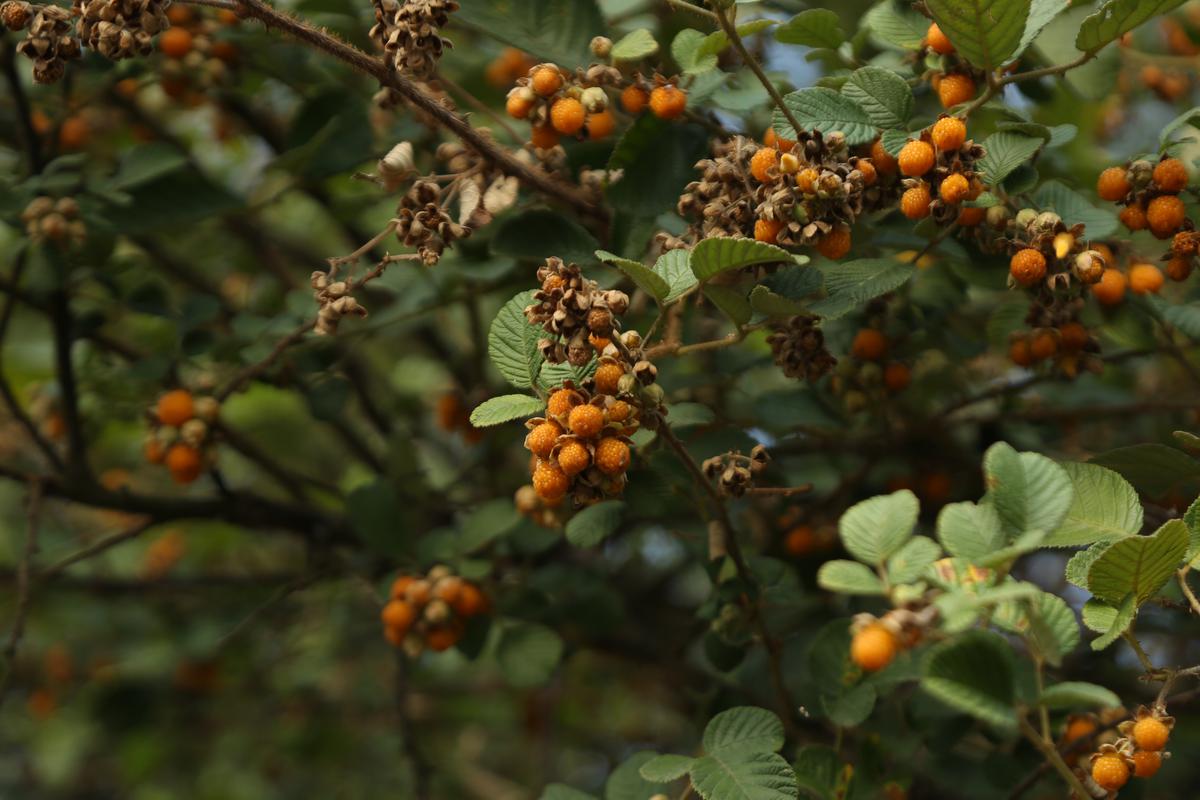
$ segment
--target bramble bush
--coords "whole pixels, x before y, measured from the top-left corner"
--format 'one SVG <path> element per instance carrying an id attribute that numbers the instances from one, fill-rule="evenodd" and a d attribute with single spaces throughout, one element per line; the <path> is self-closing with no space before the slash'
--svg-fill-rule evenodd
<path id="1" fill-rule="evenodd" d="M 1195 223 L 1200 3 L 1180 0 L 844 0 L 371 0 L 176 0 L 2 1 L 0 56 L 0 501 L 6 629 L 0 642 L 0 795 L 17 797 L 226 798 L 354 797 L 654 800 L 1184 798 L 1196 795 L 1200 645 L 1194 570 L 1200 563 L 1200 297 Z"/>

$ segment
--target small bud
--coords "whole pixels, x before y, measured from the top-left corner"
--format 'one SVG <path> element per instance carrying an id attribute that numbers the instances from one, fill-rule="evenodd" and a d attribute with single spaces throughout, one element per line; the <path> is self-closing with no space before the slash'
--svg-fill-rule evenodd
<path id="1" fill-rule="evenodd" d="M 1060 259 L 1064 258 L 1073 248 L 1075 244 L 1075 238 L 1070 232 L 1061 232 L 1054 237 L 1053 245 L 1056 257 Z"/>
<path id="2" fill-rule="evenodd" d="M 528 515 L 533 513 L 540 507 L 540 501 L 536 491 L 533 486 L 528 484 L 520 487 L 514 495 L 514 505 L 520 513 Z"/>
<path id="3" fill-rule="evenodd" d="M 656 408 L 661 405 L 665 396 L 665 393 L 661 386 L 655 383 L 643 387 L 640 394 L 642 403 L 646 408 Z"/>
<path id="4" fill-rule="evenodd" d="M 996 230 L 1000 230 L 1004 228 L 1011 217 L 1011 213 L 1006 206 L 996 205 L 987 209 L 986 216 L 987 225 Z"/>
<path id="5" fill-rule="evenodd" d="M 794 174 L 799 171 L 801 162 L 793 153 L 787 152 L 780 157 L 779 166 L 779 171 L 783 174 L 787 175 Z"/>
<path id="6" fill-rule="evenodd" d="M 580 97 L 580 101 L 587 111 L 592 113 L 602 111 L 606 109 L 608 105 L 608 98 L 607 94 L 602 87 L 594 86 L 583 90 Z"/>
<path id="7" fill-rule="evenodd" d="M 1153 166 L 1146 160 L 1139 159 L 1131 164 L 1127 173 L 1130 181 L 1136 187 L 1140 187 L 1149 183 L 1153 174 Z"/>
<path id="8" fill-rule="evenodd" d="M 1049 232 L 1053 230 L 1063 222 L 1061 218 L 1058 214 L 1048 211 L 1038 215 L 1034 224 L 1038 230 Z"/>
<path id="9" fill-rule="evenodd" d="M 198 418 L 210 423 L 215 421 L 219 413 L 220 404 L 214 397 L 208 396 L 194 398 L 194 412 Z"/>
<path id="10" fill-rule="evenodd" d="M 758 444 L 751 451 L 750 458 L 753 463 L 761 467 L 767 465 L 771 459 L 769 453 L 764 445 Z"/>
<path id="11" fill-rule="evenodd" d="M 633 373 L 639 383 L 646 385 L 653 384 L 657 376 L 657 368 L 650 362 L 646 360 L 641 360 L 636 363 L 633 368 Z"/>
<path id="12" fill-rule="evenodd" d="M 637 379 L 632 373 L 624 373 L 618 380 L 617 389 L 618 387 L 618 394 L 624 395 L 631 394 L 637 387 Z"/>
<path id="13" fill-rule="evenodd" d="M 180 429 L 180 436 L 185 443 L 197 449 L 204 441 L 207 435 L 208 429 L 206 423 L 202 420 L 193 418 L 189 420 L 182 425 Z"/>
<path id="14" fill-rule="evenodd" d="M 601 36 L 596 36 L 591 41 L 589 45 L 591 53 L 597 58 L 602 59 L 606 59 L 610 55 L 613 45 L 612 40 L 607 37 Z"/>
<path id="15" fill-rule="evenodd" d="M 641 346 L 642 339 L 639 333 L 635 330 L 629 330 L 621 334 L 621 341 L 628 349 L 635 349 Z M 614 313 L 623 313 L 621 312 L 615 312 L 614 308 Z M 610 308 L 612 307 L 610 302 Z"/>
<path id="16" fill-rule="evenodd" d="M 1021 228 L 1027 228 L 1037 219 L 1038 215 L 1035 210 L 1028 208 L 1024 208 L 1016 213 L 1015 221 L 1016 225 Z"/>

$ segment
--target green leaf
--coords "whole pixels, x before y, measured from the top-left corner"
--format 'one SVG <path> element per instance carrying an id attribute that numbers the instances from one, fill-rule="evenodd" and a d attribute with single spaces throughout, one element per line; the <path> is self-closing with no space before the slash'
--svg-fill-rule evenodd
<path id="1" fill-rule="evenodd" d="M 988 71 L 1003 67 L 1019 46 L 1026 28 L 1031 6 L 1030 0 L 927 0 L 926 5 L 933 18 L 961 56 L 975 66 Z"/>
<path id="2" fill-rule="evenodd" d="M 1051 180 L 1045 182 L 1036 189 L 1032 196 L 1034 207 L 1040 210 L 1052 210 L 1059 214 L 1068 226 L 1081 223 L 1086 226 L 1088 238 L 1101 239 L 1109 236 L 1116 232 L 1118 227 L 1117 215 L 1106 209 L 1096 207 L 1082 195 L 1069 188 L 1060 182 Z"/>
<path id="3" fill-rule="evenodd" d="M 591 547 L 597 545 L 617 530 L 626 504 L 619 500 L 609 500 L 593 504 L 576 513 L 565 525 L 565 537 L 576 547 Z"/>
<path id="4" fill-rule="evenodd" d="M 836 13 L 827 9 L 813 8 L 801 12 L 775 29 L 775 38 L 782 43 L 802 45 L 813 48 L 835 49 L 841 45 L 846 37 L 841 27 L 840 19 Z"/>
<path id="5" fill-rule="evenodd" d="M 776 753 L 762 752 L 737 752 L 728 754 L 709 755 L 696 760 L 690 772 L 693 789 L 706 800 L 795 800 L 798 790 L 795 774 L 785 759 Z"/>
<path id="6" fill-rule="evenodd" d="M 987 499 L 994 504 L 1001 521 L 1010 537 L 1032 530 L 1053 531 L 1060 526 L 1073 500 L 1073 489 L 1071 481 L 1064 469 L 1050 459 L 1035 453 L 1019 453 L 1006 443 L 997 443 L 987 450 L 984 460 L 985 483 L 988 488 Z"/>
<path id="7" fill-rule="evenodd" d="M 867 595 L 886 595 L 886 590 L 880 578 L 866 565 L 855 561 L 843 560 L 830 560 L 822 564 L 817 574 L 817 582 L 820 587 L 828 591 L 844 594 Z"/>
<path id="8" fill-rule="evenodd" d="M 773 292 L 766 286 L 761 284 L 754 287 L 749 297 L 749 302 L 752 309 L 768 316 L 791 316 L 807 312 L 805 304 L 782 296 Z"/>
<path id="9" fill-rule="evenodd" d="M 878 697 L 875 687 L 867 683 L 862 683 L 834 696 L 822 696 L 822 703 L 826 716 L 838 727 L 854 728 L 861 724 L 868 718 L 875 707 Z"/>
<path id="10" fill-rule="evenodd" d="M 1063 522 L 1045 542 L 1045 546 L 1058 547 L 1088 545 L 1098 542 L 1115 540 L 1140 533 L 1143 522 L 1143 511 L 1135 489 L 1117 473 L 1093 463 L 1064 462 L 1062 466 L 1073 484 L 1074 496 Z"/>
<path id="11" fill-rule="evenodd" d="M 1189 337 L 1195 339 L 1200 338 L 1200 304 L 1192 303 L 1187 304 L 1182 303 L 1166 307 L 1163 313 L 1163 318 L 1171 325 Z"/>
<path id="12" fill-rule="evenodd" d="M 885 151 L 894 157 L 898 157 L 899 153 L 903 148 L 913 137 L 908 131 L 902 130 L 885 130 L 881 136 L 881 143 Z"/>
<path id="13" fill-rule="evenodd" d="M 908 281 L 914 273 L 913 265 L 887 258 L 883 259 L 863 259 L 821 266 L 828 296 L 809 305 L 809 312 L 829 320 L 838 318 L 880 296 L 895 290 Z"/>
<path id="14" fill-rule="evenodd" d="M 795 763 L 796 776 L 801 790 L 810 797 L 815 797 L 821 800 L 833 800 L 842 774 L 842 763 L 836 751 L 826 745 L 805 745 L 798 751 Z"/>
<path id="15" fill-rule="evenodd" d="M 141 183 L 129 192 L 131 200 L 128 204 L 111 207 L 107 213 L 108 220 L 116 230 L 126 234 L 154 233 L 160 234 L 178 230 L 205 220 L 215 219 L 244 206 L 242 199 L 232 194 L 225 188 L 214 183 L 195 169 L 189 167 L 167 173 Z"/>
<path id="16" fill-rule="evenodd" d="M 1178 116 L 1164 127 L 1160 133 L 1159 140 L 1160 150 L 1166 147 L 1175 133 L 1185 127 L 1193 127 L 1200 123 L 1200 107 L 1193 107 Z"/>
<path id="17" fill-rule="evenodd" d="M 640 773 L 640 768 L 658 755 L 652 751 L 640 751 L 628 758 L 613 771 L 605 785 L 605 800 L 645 800 L 660 790 L 657 783 L 646 780 Z"/>
<path id="18" fill-rule="evenodd" d="M 1091 463 L 1101 465 L 1119 473 L 1140 492 L 1152 498 L 1161 498 L 1180 485 L 1200 478 L 1200 462 L 1179 450 L 1165 445 L 1155 443 L 1134 445 L 1115 449 L 1092 458 Z"/>
<path id="19" fill-rule="evenodd" d="M 152 142 L 130 148 L 122 155 L 117 172 L 105 185 L 106 191 L 123 191 L 131 189 L 184 167 L 187 163 L 187 156 L 177 148 L 162 142 Z"/>
<path id="20" fill-rule="evenodd" d="M 1008 564 L 1020 556 L 1037 549 L 1042 545 L 1046 536 L 1046 531 L 1035 529 L 1020 534 L 1007 546 L 995 551 L 978 561 L 978 566 L 986 568 L 998 567 Z"/>
<path id="21" fill-rule="evenodd" d="M 677 429 L 692 426 L 711 424 L 715 418 L 713 410 L 702 404 L 692 402 L 672 403 L 669 408 L 669 420 L 672 428 Z"/>
<path id="22" fill-rule="evenodd" d="M 511 502 L 504 498 L 498 498 L 486 502 L 471 510 L 469 514 L 463 519 L 457 549 L 460 554 L 471 554 L 483 548 L 492 542 L 510 532 L 520 523 L 522 518 Z"/>
<path id="23" fill-rule="evenodd" d="M 709 754 L 731 755 L 740 752 L 776 752 L 784 745 L 785 737 L 783 725 L 777 715 L 766 709 L 749 706 L 742 706 L 729 709 L 714 716 L 706 726 L 703 737 L 703 748 Z"/>
<path id="24" fill-rule="evenodd" d="M 1085 604 L 1083 618 L 1089 628 L 1102 632 L 1101 636 L 1091 642 L 1091 648 L 1096 651 L 1104 650 L 1122 636 L 1131 626 L 1136 616 L 1138 607 L 1135 596 L 1131 593 L 1116 608 L 1092 600 Z"/>
<path id="25" fill-rule="evenodd" d="M 1167 12 L 1182 5 L 1186 0 L 1110 0 L 1097 11 L 1084 19 L 1077 36 L 1075 43 L 1076 48 L 1083 52 L 1095 52 L 1153 17 Z"/>
<path id="26" fill-rule="evenodd" d="M 503 624 L 496 650 L 496 656 L 502 671 L 509 683 L 514 687 L 527 688 L 544 685 L 556 670 L 563 654 L 563 641 L 556 632 L 544 625 L 526 622 L 508 622 Z"/>
<path id="27" fill-rule="evenodd" d="M 939 514 L 936 527 L 938 539 L 947 552 L 954 556 L 963 558 L 973 563 L 977 563 L 1005 545 L 1008 538 L 1004 531 L 998 513 L 991 503 L 958 502 L 946 505 Z"/>
<path id="28" fill-rule="evenodd" d="M 1200 556 L 1200 497 L 1192 503 L 1184 514 L 1183 519 L 1189 530 L 1190 536 L 1188 549 L 1185 557 L 1190 565 L 1196 566 L 1197 556 Z"/>
<path id="29" fill-rule="evenodd" d="M 594 796 L 564 784 L 558 783 L 546 785 L 546 787 L 538 800 L 597 800 Z"/>
<path id="30" fill-rule="evenodd" d="M 831 89 L 824 87 L 810 87 L 791 92 L 783 97 L 784 104 L 801 125 L 810 130 L 818 130 L 826 134 L 840 130 L 846 137 L 847 143 L 853 146 L 868 143 L 876 137 L 876 130 L 865 110 L 851 99 Z M 797 134 L 779 108 L 774 111 L 772 125 L 777 134 L 785 139 L 796 140 Z"/>
<path id="31" fill-rule="evenodd" d="M 394 488 L 387 481 L 379 480 L 356 488 L 347 498 L 347 506 L 350 525 L 353 531 L 371 551 L 388 556 L 399 556 L 407 553 L 411 544 L 405 513 L 401 507 Z"/>
<path id="32" fill-rule="evenodd" d="M 1032 157 L 1045 144 L 1041 138 L 1028 136 L 1009 131 L 1000 131 L 990 135 L 983 143 L 986 153 L 980 163 L 980 168 L 987 183 L 992 186 L 997 186 L 1013 171 L 1029 161 Z"/>
<path id="33" fill-rule="evenodd" d="M 531 388 L 540 368 L 542 359 L 537 347 L 541 332 L 539 328 L 529 323 L 524 314 L 524 309 L 533 302 L 534 291 L 530 290 L 516 295 L 503 306 L 491 324 L 488 339 L 488 352 L 492 362 L 504 377 L 516 388 Z"/>
<path id="34" fill-rule="evenodd" d="M 752 315 L 752 310 L 746 298 L 736 290 L 726 286 L 708 284 L 703 287 L 703 293 L 711 301 L 739 327 L 748 323 Z"/>
<path id="35" fill-rule="evenodd" d="M 1042 30 L 1059 14 L 1066 10 L 1071 0 L 1032 0 L 1030 10 L 1021 39 L 1014 56 L 1019 55 L 1024 52 Z"/>
<path id="36" fill-rule="evenodd" d="M 1167 522 L 1152 535 L 1125 538 L 1110 545 L 1092 564 L 1088 572 L 1088 588 L 1096 597 L 1113 604 L 1121 602 L 1131 592 L 1140 606 L 1156 594 L 1176 572 L 1185 556 L 1189 541 L 1189 530 L 1182 520 L 1175 519 Z"/>
<path id="37" fill-rule="evenodd" d="M 598 249 L 595 253 L 596 258 L 603 262 L 615 267 L 625 274 L 640 288 L 661 303 L 667 296 L 671 289 L 666 279 L 650 268 L 639 262 L 624 258 L 612 253 Z"/>
<path id="38" fill-rule="evenodd" d="M 592 38 L 607 31 L 603 17 L 595 0 L 460 0 L 460 9 L 454 15 L 455 22 L 462 22 L 484 34 L 569 69 L 586 65 L 592 61 L 589 45 Z"/>
<path id="39" fill-rule="evenodd" d="M 922 688 L 943 702 L 1003 730 L 1016 730 L 1014 669 L 1012 648 L 999 636 L 993 633 L 975 630 L 933 646 L 923 664 Z"/>
<path id="40" fill-rule="evenodd" d="M 1027 637 L 1031 648 L 1052 666 L 1059 666 L 1065 656 L 1074 651 L 1080 640 L 1079 626 L 1073 611 L 1061 597 L 1040 590 L 1035 597 L 1005 602 L 998 606 L 993 617 L 995 624 L 1004 629 Z"/>
<path id="41" fill-rule="evenodd" d="M 864 26 L 869 32 L 872 38 L 879 46 L 914 51 L 922 46 L 929 24 L 926 18 L 911 8 L 910 3 L 893 0 L 882 0 L 869 11 L 863 19 Z"/>
<path id="42" fill-rule="evenodd" d="M 470 416 L 470 423 L 476 427 L 487 427 L 520 418 L 533 416 L 545 408 L 545 404 L 541 399 L 527 395 L 511 394 L 488 399 L 473 410 Z"/>
<path id="43" fill-rule="evenodd" d="M 672 42 L 671 47 L 672 56 L 684 73 L 690 75 L 696 75 L 715 69 L 718 63 L 717 53 L 707 52 L 702 49 L 706 42 L 707 35 L 697 30 L 686 28 L 678 32 Z"/>
<path id="44" fill-rule="evenodd" d="M 1068 562 L 1065 569 L 1065 578 L 1072 584 L 1082 589 L 1088 589 L 1088 573 L 1092 565 L 1103 553 L 1109 543 L 1104 541 L 1087 549 L 1075 553 Z"/>
<path id="45" fill-rule="evenodd" d="M 491 240 L 491 251 L 497 255 L 530 261 L 543 261 L 548 255 L 555 255 L 568 262 L 593 263 L 598 243 L 589 232 L 573 220 L 548 209 L 533 209 L 505 219 Z"/>
<path id="46" fill-rule="evenodd" d="M 1081 707 L 1094 707 L 1104 709 L 1119 708 L 1122 702 L 1118 695 L 1105 687 L 1092 683 L 1076 681 L 1068 681 L 1048 686 L 1042 693 L 1038 703 L 1052 709 L 1073 709 Z"/>
<path id="47" fill-rule="evenodd" d="M 664 305 L 668 305 L 693 288 L 698 281 L 691 267 L 691 252 L 684 249 L 675 249 L 667 252 L 660 256 L 653 267 L 654 271 L 664 279 L 670 288 L 662 301 Z"/>
<path id="48" fill-rule="evenodd" d="M 854 557 L 865 564 L 880 565 L 910 539 L 919 514 L 919 504 L 915 495 L 909 490 L 902 490 L 891 494 L 878 496 L 860 502 L 849 508 L 839 520 L 839 533 L 845 547 Z"/>
<path id="49" fill-rule="evenodd" d="M 903 127 L 911 117 L 915 101 L 909 84 L 894 71 L 874 66 L 866 66 L 854 71 L 842 88 L 842 94 L 857 103 L 866 113 L 871 123 L 879 129 L 892 129 Z"/>
<path id="50" fill-rule="evenodd" d="M 694 164 L 708 152 L 707 132 L 698 125 L 660 120 L 652 114 L 643 114 L 622 134 L 609 159 L 609 170 L 623 169 L 622 176 L 608 185 L 607 196 L 611 206 L 633 216 L 653 217 L 668 210 L 673 210 L 685 185 L 695 177 Z M 544 254 L 554 251 L 544 250 Z"/>
<path id="51" fill-rule="evenodd" d="M 642 764 L 639 770 L 642 777 L 649 781 L 657 783 L 667 783 L 681 778 L 686 775 L 696 760 L 690 757 L 672 754 L 664 754 L 656 756 Z"/>
<path id="52" fill-rule="evenodd" d="M 690 262 L 695 277 L 701 281 L 706 281 L 720 273 L 749 266 L 768 263 L 791 262 L 791 255 L 781 248 L 752 239 L 728 237 L 712 237 L 700 241 L 691 252 Z"/>
<path id="53" fill-rule="evenodd" d="M 580 385 L 583 381 L 594 373 L 598 365 L 598 359 L 594 357 L 586 364 L 581 366 L 574 366 L 567 362 L 552 364 L 548 362 L 543 362 L 539 373 L 538 382 L 541 387 L 547 390 L 561 386 L 565 381 L 570 380 L 576 385 Z"/>
<path id="54" fill-rule="evenodd" d="M 660 46 L 649 29 L 639 28 L 625 35 L 612 46 L 610 57 L 614 62 L 625 61 L 637 61 L 651 56 L 658 52 Z"/>
<path id="55" fill-rule="evenodd" d="M 943 553 L 936 542 L 924 536 L 914 536 L 888 558 L 887 571 L 889 581 L 892 585 L 913 583 L 922 577 L 925 572 Z"/>

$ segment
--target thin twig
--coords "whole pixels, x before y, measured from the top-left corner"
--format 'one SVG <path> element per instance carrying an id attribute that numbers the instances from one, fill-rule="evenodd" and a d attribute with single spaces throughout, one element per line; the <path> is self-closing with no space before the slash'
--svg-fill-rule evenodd
<path id="1" fill-rule="evenodd" d="M 1044 740 L 1030 724 L 1022 714 L 1018 720 L 1021 733 L 1037 748 L 1079 798 L 1087 798 L 1091 796 L 1083 786 L 1077 777 L 1065 763 L 1052 742 Z"/>
<path id="2" fill-rule="evenodd" d="M 36 579 L 40 582 L 53 577 L 72 565 L 96 556 L 120 544 L 137 538 L 156 524 L 153 520 L 144 520 L 129 528 L 102 538 L 91 544 L 61 559 L 37 573 Z"/>
<path id="3" fill-rule="evenodd" d="M 396 722 L 403 749 L 412 770 L 414 786 L 414 800 L 430 800 L 430 780 L 432 776 L 432 768 L 422 755 L 416 739 L 416 726 L 408 713 L 408 681 L 410 665 L 402 649 L 396 647 L 395 664 L 395 679 L 394 683 Z"/>
<path id="4" fill-rule="evenodd" d="M 954 114 L 965 119 L 972 113 L 984 105 L 1008 85 L 1029 80 L 1058 75 L 1083 65 L 1096 56 L 1096 52 L 1082 53 L 1078 58 L 1066 63 L 1009 75 L 1002 78 L 996 78 L 994 73 L 989 73 L 988 82 L 988 87 L 982 95 Z"/>
<path id="5" fill-rule="evenodd" d="M 766 90 L 778 109 L 792 127 L 796 137 L 805 129 L 785 103 L 777 88 L 763 70 L 757 59 L 746 49 L 734 23 L 729 17 L 725 10 L 718 5 L 714 3 L 715 17 L 744 62 L 751 70 Z"/>
<path id="6" fill-rule="evenodd" d="M 1187 576 L 1191 568 L 1190 566 L 1185 566 L 1178 571 L 1177 576 L 1181 589 L 1191 608 L 1195 614 L 1200 615 L 1200 601 L 1188 583 Z"/>
<path id="7" fill-rule="evenodd" d="M 315 325 L 317 321 L 313 320 L 304 323 L 280 340 L 265 358 L 244 368 L 222 389 L 216 393 L 215 398 L 222 402 L 245 385 L 263 373 L 273 365 L 289 347 L 302 339 Z"/>
<path id="8" fill-rule="evenodd" d="M 29 483 L 29 491 L 27 499 L 27 517 L 25 545 L 16 576 L 16 587 L 17 597 L 13 623 L 4 651 L 5 666 L 3 675 L 0 679 L 0 706 L 2 706 L 11 684 L 11 680 L 15 670 L 15 661 L 24 634 L 26 621 L 30 606 L 32 560 L 37 551 L 37 546 L 43 490 L 42 483 L 36 479 Z"/>

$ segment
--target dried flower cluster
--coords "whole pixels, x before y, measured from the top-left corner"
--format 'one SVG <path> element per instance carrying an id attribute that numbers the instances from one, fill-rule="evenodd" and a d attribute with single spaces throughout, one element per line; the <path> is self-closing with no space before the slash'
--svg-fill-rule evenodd
<path id="1" fill-rule="evenodd" d="M 0 6 L 0 18 L 11 31 L 27 29 L 26 38 L 16 45 L 16 51 L 33 61 L 33 74 L 35 82 L 44 84 L 57 82 L 65 74 L 67 62 L 82 58 L 82 48 L 80 40 L 74 35 L 71 9 L 50 5 L 35 5 L 19 0 L 9 0 Z"/>
<path id="2" fill-rule="evenodd" d="M 375 25 L 370 29 L 369 36 L 384 51 L 397 71 L 421 81 L 432 76 L 445 49 L 453 44 L 439 34 L 449 21 L 450 15 L 460 7 L 456 0 L 375 0 Z"/>
<path id="3" fill-rule="evenodd" d="M 144 56 L 149 55 L 153 49 L 152 37 L 170 27 L 166 12 L 167 0 L 75 0 L 74 8 L 79 18 L 77 29 L 80 37 L 88 47 L 113 60 L 119 60 L 137 55 Z"/>
<path id="4" fill-rule="evenodd" d="M 743 456 L 738 450 L 711 457 L 703 462 L 702 469 L 706 477 L 717 480 L 718 491 L 728 496 L 739 497 L 754 486 L 754 478 L 766 468 L 770 462 L 769 454 L 763 445 L 756 445 L 748 456 Z"/>
<path id="5" fill-rule="evenodd" d="M 578 265 L 564 263 L 560 258 L 550 257 L 536 273 L 542 287 L 534 294 L 534 302 L 525 309 L 525 316 L 530 323 L 541 326 L 553 338 L 543 338 L 539 344 L 543 357 L 552 364 L 567 362 L 575 366 L 585 366 L 591 359 L 595 351 L 603 350 L 619 326 L 616 317 L 628 310 L 629 298 L 625 293 L 617 290 L 602 290 L 595 281 L 585 278 Z"/>
<path id="6" fill-rule="evenodd" d="M 21 221 L 24 223 L 28 237 L 35 242 L 50 242 L 62 245 L 78 246 L 86 239 L 87 231 L 85 224 L 80 217 L 80 209 L 76 200 L 70 196 L 57 199 L 46 196 L 39 196 L 30 202 L 21 214 Z"/>
<path id="7" fill-rule="evenodd" d="M 798 315 L 772 325 L 772 333 L 767 337 L 775 362 L 788 377 L 811 381 L 817 381 L 837 365 L 837 359 L 826 349 L 824 335 L 820 328 L 816 317 L 809 315 Z"/>

